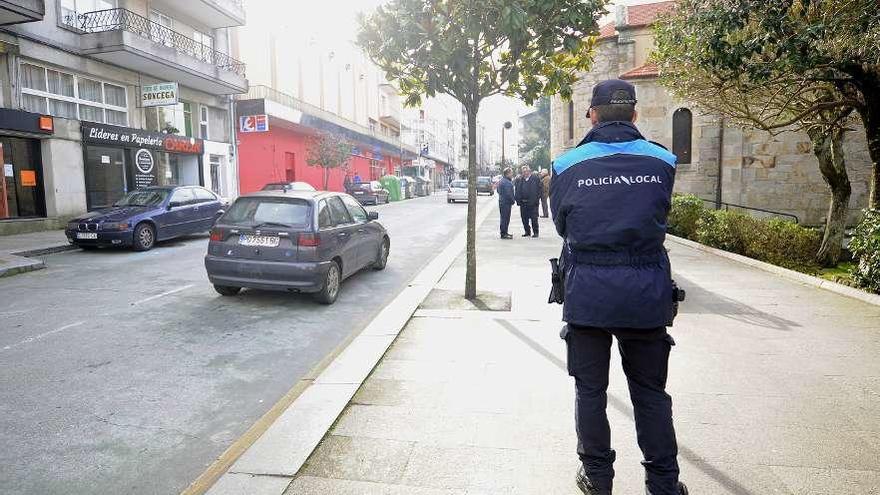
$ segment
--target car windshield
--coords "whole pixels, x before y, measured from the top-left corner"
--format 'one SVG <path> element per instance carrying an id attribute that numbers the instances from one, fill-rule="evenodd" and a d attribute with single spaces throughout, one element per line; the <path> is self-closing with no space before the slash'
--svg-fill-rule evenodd
<path id="1" fill-rule="evenodd" d="M 464 189 L 468 187 L 467 182 L 462 180 L 457 180 L 459 181 L 453 181 L 451 185 L 452 188 L 455 188 Z"/>
<path id="2" fill-rule="evenodd" d="M 486 177 L 478 177 L 477 179 L 477 183 L 483 185 L 490 183 L 490 178 Z"/>
<path id="3" fill-rule="evenodd" d="M 237 199 L 222 218 L 222 223 L 241 225 L 251 227 L 269 224 L 275 226 L 298 227 L 308 227 L 310 223 L 311 206 L 306 200 L 266 197 L 245 197 Z"/>
<path id="4" fill-rule="evenodd" d="M 168 196 L 169 192 L 168 190 L 136 190 L 128 193 L 113 205 L 116 206 L 158 206 L 162 204 Z"/>

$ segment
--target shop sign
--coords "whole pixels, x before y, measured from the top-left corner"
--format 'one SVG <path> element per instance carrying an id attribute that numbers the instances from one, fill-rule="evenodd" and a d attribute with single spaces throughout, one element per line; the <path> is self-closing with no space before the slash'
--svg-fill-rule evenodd
<path id="1" fill-rule="evenodd" d="M 157 84 L 141 86 L 141 102 L 143 107 L 171 106 L 179 103 L 178 97 L 179 93 L 178 83 L 174 82 L 166 82 Z"/>
<path id="2" fill-rule="evenodd" d="M 262 113 L 262 115 L 240 116 L 240 132 L 244 133 L 267 132 L 269 131 L 269 126 L 268 115 Z"/>
<path id="3" fill-rule="evenodd" d="M 13 164 L 7 163 L 8 164 L 4 164 L 4 176 L 7 177 L 14 177 L 14 169 Z"/>
<path id="4" fill-rule="evenodd" d="M 185 154 L 202 154 L 204 149 L 204 140 L 181 136 L 157 133 L 137 129 L 103 124 L 82 123 L 82 139 L 85 143 L 136 148 Z"/>
<path id="5" fill-rule="evenodd" d="M 136 188 L 141 188 L 158 185 L 157 177 L 155 173 L 155 161 L 152 151 L 145 149 L 140 149 L 134 154 L 135 167 L 136 169 L 134 179 Z"/>
<path id="6" fill-rule="evenodd" d="M 37 183 L 36 178 L 36 174 L 35 170 L 20 170 L 20 182 L 23 187 L 36 187 Z"/>

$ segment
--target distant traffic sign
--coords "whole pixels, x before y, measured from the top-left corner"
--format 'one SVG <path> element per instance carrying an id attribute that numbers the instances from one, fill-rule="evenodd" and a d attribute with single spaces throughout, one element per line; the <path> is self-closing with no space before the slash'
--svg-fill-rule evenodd
<path id="1" fill-rule="evenodd" d="M 269 126 L 268 115 L 262 114 L 263 115 L 241 116 L 240 119 L 240 132 L 244 133 L 265 132 L 269 132 Z"/>

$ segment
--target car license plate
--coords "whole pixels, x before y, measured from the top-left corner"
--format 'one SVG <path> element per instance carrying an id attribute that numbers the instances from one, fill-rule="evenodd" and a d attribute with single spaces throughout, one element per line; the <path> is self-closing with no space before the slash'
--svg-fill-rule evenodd
<path id="1" fill-rule="evenodd" d="M 243 235 L 240 236 L 239 244 L 246 246 L 269 247 L 277 247 L 280 242 L 280 238 L 276 236 Z"/>
<path id="2" fill-rule="evenodd" d="M 98 238 L 98 234 L 96 233 L 84 233 L 80 232 L 76 233 L 76 239 L 91 240 L 97 240 Z"/>

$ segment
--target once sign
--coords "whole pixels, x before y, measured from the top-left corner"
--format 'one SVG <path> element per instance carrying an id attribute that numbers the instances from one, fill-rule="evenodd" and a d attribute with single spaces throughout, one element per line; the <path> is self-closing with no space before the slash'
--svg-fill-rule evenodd
<path id="1" fill-rule="evenodd" d="M 141 88 L 141 102 L 143 107 L 150 107 L 176 105 L 179 101 L 179 92 L 178 83 L 173 82 L 146 85 Z"/>

